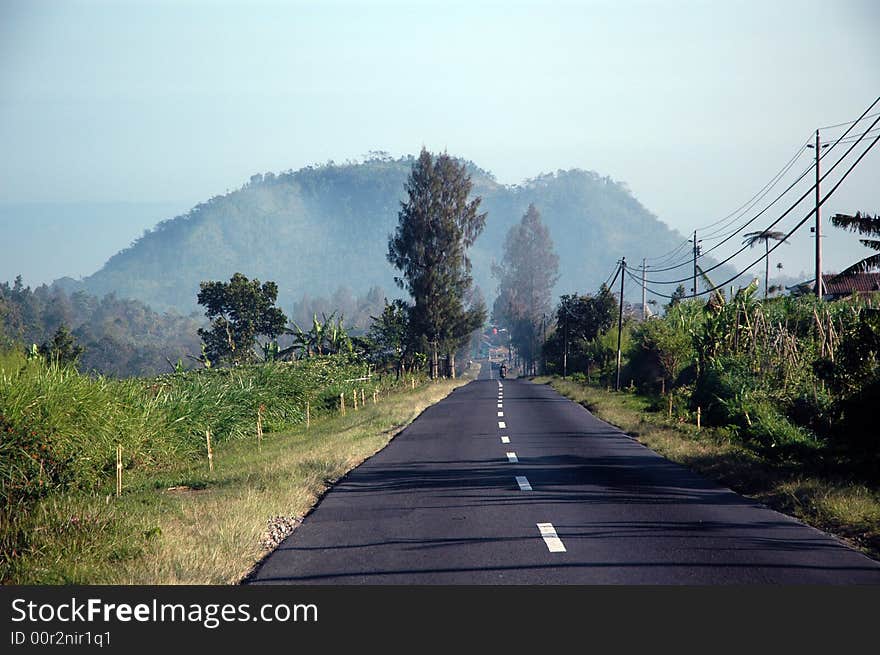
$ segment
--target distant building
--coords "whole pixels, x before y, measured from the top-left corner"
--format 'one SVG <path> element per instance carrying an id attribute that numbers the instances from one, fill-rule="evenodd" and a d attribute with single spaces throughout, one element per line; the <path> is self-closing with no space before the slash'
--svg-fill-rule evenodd
<path id="1" fill-rule="evenodd" d="M 824 291 L 823 296 L 830 301 L 855 295 L 865 295 L 880 292 L 880 272 L 871 272 L 842 277 L 835 274 L 822 274 Z M 815 294 L 815 285 L 813 279 L 788 288 L 793 296 Z"/>

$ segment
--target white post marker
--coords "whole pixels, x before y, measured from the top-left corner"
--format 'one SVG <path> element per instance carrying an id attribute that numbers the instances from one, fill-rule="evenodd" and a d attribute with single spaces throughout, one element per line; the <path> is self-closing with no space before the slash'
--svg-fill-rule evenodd
<path id="1" fill-rule="evenodd" d="M 521 491 L 532 491 L 532 488 L 528 480 L 525 476 L 515 476 L 516 481 Z"/>
<path id="2" fill-rule="evenodd" d="M 501 439 L 501 443 L 505 444 L 509 444 L 510 443 L 510 439 L 509 436 L 501 436 L 500 439 Z"/>
<path id="3" fill-rule="evenodd" d="M 515 452 L 507 452 L 506 454 L 509 463 L 518 463 L 518 458 Z"/>
<path id="4" fill-rule="evenodd" d="M 498 424 L 498 428 L 501 429 L 506 429 L 506 423 L 502 421 L 499 421 Z"/>
<path id="5" fill-rule="evenodd" d="M 542 537 L 550 552 L 566 552 L 566 549 L 562 541 L 558 536 L 556 531 L 552 523 L 541 523 L 536 524 Z"/>

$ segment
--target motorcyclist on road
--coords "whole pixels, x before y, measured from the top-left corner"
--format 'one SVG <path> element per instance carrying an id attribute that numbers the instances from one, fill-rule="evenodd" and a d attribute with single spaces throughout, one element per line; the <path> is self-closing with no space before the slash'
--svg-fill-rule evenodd
<path id="1" fill-rule="evenodd" d="M 502 379 L 506 377 L 507 371 L 507 365 L 503 362 L 500 367 L 500 376 Z"/>

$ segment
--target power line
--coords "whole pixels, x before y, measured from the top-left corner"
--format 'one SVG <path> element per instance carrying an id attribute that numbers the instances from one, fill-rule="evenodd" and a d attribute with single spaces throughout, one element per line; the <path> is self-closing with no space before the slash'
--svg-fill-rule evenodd
<path id="1" fill-rule="evenodd" d="M 880 140 L 880 134 L 878 134 L 865 150 L 847 170 L 827 194 L 823 197 L 819 203 L 820 208 L 833 194 L 855 167 Z M 814 208 L 789 231 L 782 240 L 778 241 L 775 245 L 766 252 L 765 256 L 767 256 L 780 246 L 812 217 L 817 208 Z M 737 275 L 714 287 L 700 294 L 710 293 L 732 282 L 758 263 L 764 259 L 764 257 L 759 257 Z"/>
<path id="2" fill-rule="evenodd" d="M 646 259 L 650 261 L 665 259 L 671 259 L 673 254 L 679 251 L 686 245 L 690 243 L 690 240 L 686 240 L 675 248 L 661 255 L 653 257 L 647 257 Z"/>
<path id="3" fill-rule="evenodd" d="M 705 226 L 694 228 L 699 231 L 704 231 L 730 219 L 730 223 L 738 219 L 742 214 L 746 212 L 766 195 L 790 169 L 805 150 L 807 146 L 806 141 L 795 154 L 776 175 L 745 203 L 723 218 Z M 725 229 L 725 227 L 721 227 L 709 235 L 709 237 L 721 230 Z"/>
<path id="4" fill-rule="evenodd" d="M 718 227 L 714 230 L 708 233 L 703 235 L 703 238 L 709 238 L 717 236 L 725 230 L 738 219 L 750 210 L 769 194 L 772 189 L 793 166 L 796 160 L 794 159 L 789 162 L 784 170 L 773 180 L 772 184 L 766 186 L 764 191 L 759 196 L 754 198 L 754 201 L 749 203 L 748 206 L 733 219 L 726 224 Z M 798 157 L 807 149 L 805 144 L 798 153 Z"/>
<path id="5" fill-rule="evenodd" d="M 614 279 L 611 283 L 611 286 L 613 286 L 617 279 L 618 275 L 620 275 L 621 270 L 621 266 L 620 261 L 618 261 L 617 266 L 616 273 L 615 271 Z"/>
<path id="6" fill-rule="evenodd" d="M 664 298 L 670 299 L 674 296 L 667 294 L 656 291 L 650 287 L 645 284 L 644 288 L 647 292 Z M 631 272 L 627 271 L 627 275 L 629 276 L 631 280 L 638 282 L 641 287 L 642 285 L 642 279 L 638 278 Z"/>
<path id="7" fill-rule="evenodd" d="M 850 123 L 850 127 L 837 139 L 833 141 L 825 152 L 820 154 L 820 161 L 833 150 L 838 143 L 842 143 L 845 145 L 851 143 L 857 143 L 867 135 L 876 131 L 871 129 L 877 123 L 876 119 L 872 125 L 865 132 L 858 136 L 854 135 L 849 139 L 856 139 L 855 141 L 849 140 L 844 141 L 847 135 L 854 128 L 856 124 L 864 119 L 874 117 L 880 116 L 880 112 L 873 114 L 867 115 L 880 100 L 879 95 L 864 112 L 860 117 Z M 811 164 L 798 178 L 758 214 L 739 228 L 728 234 L 727 238 L 716 244 L 704 252 L 700 253 L 697 258 L 700 259 L 712 252 L 728 241 L 741 231 L 750 225 L 762 215 L 798 183 L 800 182 L 813 167 Z M 682 267 L 691 263 L 690 257 L 677 264 L 663 268 L 652 267 L 652 272 L 663 272 L 677 269 Z M 851 147 L 832 167 L 832 170 L 852 149 Z M 704 239 L 716 238 L 717 230 L 716 232 L 704 237 Z M 799 156 L 809 145 L 805 144 L 795 157 Z M 782 170 L 786 171 L 790 168 L 794 159 Z M 732 257 L 742 252 L 742 249 L 736 253 Z M 716 266 L 708 270 L 713 270 L 718 267 Z M 843 123 L 839 125 L 844 125 L 848 123 Z"/>
<path id="8" fill-rule="evenodd" d="M 805 142 L 801 147 L 783 168 L 748 201 L 721 219 L 705 226 L 696 228 L 698 230 L 704 230 L 734 218 L 727 223 L 735 221 L 767 195 L 770 191 L 795 163 L 797 159 L 805 150 L 807 146 Z M 650 261 L 663 260 L 669 260 L 685 246 L 689 244 L 691 240 L 686 240 L 675 248 L 662 255 L 645 258 Z M 727 226 L 723 226 L 703 238 L 709 239 L 722 237 L 716 235 Z M 656 272 L 658 267 L 668 262 L 656 263 L 652 269 Z"/>
<path id="9" fill-rule="evenodd" d="M 880 113 L 877 113 L 865 116 L 865 115 L 854 121 L 849 121 L 836 124 L 832 125 L 824 126 L 817 129 L 825 130 L 852 124 L 864 119 L 873 118 L 880 115 Z"/>
<path id="10" fill-rule="evenodd" d="M 723 282 L 695 295 L 703 295 L 714 292 L 732 282 L 744 274 L 783 244 L 791 236 L 810 219 L 817 209 L 813 208 L 810 212 L 793 227 L 786 235 L 767 251 L 765 255 L 759 257 L 734 276 Z M 880 140 L 880 134 L 878 134 L 868 146 L 850 166 L 828 193 L 819 201 L 819 208 L 825 203 L 838 188 L 855 167 Z M 648 288 L 649 292 L 662 297 L 670 298 L 673 297 Z M 767 231 L 775 225 L 778 220 L 764 230 Z M 845 157 L 849 150 L 841 158 Z M 835 164 L 839 163 L 840 159 Z"/>
<path id="11" fill-rule="evenodd" d="M 612 275 L 615 275 L 615 272 L 619 270 L 619 263 L 615 264 L 615 268 L 609 274 L 605 281 L 604 286 L 609 286 L 609 280 L 611 280 Z M 615 279 L 616 281 L 616 276 Z"/>
<path id="12" fill-rule="evenodd" d="M 777 203 L 813 169 L 813 165 L 811 163 L 793 182 L 772 201 L 751 219 L 731 232 L 726 234 L 721 241 L 699 254 L 697 259 L 701 259 L 716 250 L 753 223 Z M 663 268 L 652 268 L 650 272 L 664 272 L 677 269 L 692 263 L 692 258 L 688 256 L 688 259 L 682 260 L 680 263 Z M 721 236 L 707 238 L 722 238 Z"/>
<path id="13" fill-rule="evenodd" d="M 778 218 L 769 226 L 763 230 L 765 232 L 776 226 L 781 221 L 792 211 L 817 187 L 814 183 L 807 191 Z M 858 144 L 859 140 L 850 145 L 844 154 L 840 156 L 836 162 L 821 176 L 819 182 L 823 181 L 847 156 Z M 708 272 L 716 269 L 728 262 L 743 252 L 745 249 L 751 247 L 745 243 L 741 248 L 727 258 L 707 269 L 703 272 Z M 685 282 L 691 279 L 691 277 L 674 280 L 645 280 L 653 284 L 675 284 Z M 880 113 L 878 113 L 874 121 L 862 135 L 862 139 L 880 120 Z M 816 209 L 815 207 L 808 216 L 812 216 Z M 756 219 L 752 219 L 743 227 L 747 226 Z M 873 103 L 875 104 L 880 101 L 880 97 Z M 864 153 L 856 160 L 860 161 Z M 834 146 L 829 147 L 829 152 Z M 712 248 L 717 248 L 720 243 Z M 872 144 L 868 149 L 874 145 Z"/>
<path id="14" fill-rule="evenodd" d="M 745 223 L 728 232 L 722 234 L 712 233 L 702 238 L 705 240 L 724 239 L 699 255 L 698 259 L 706 256 L 717 249 L 746 228 L 759 218 L 777 203 L 813 169 L 813 165 L 811 163 L 788 187 L 779 194 L 757 214 Z M 662 272 L 676 269 L 691 263 L 691 258 L 689 257 L 676 264 L 663 268 L 654 267 L 650 270 L 653 272 Z M 802 152 L 806 149 L 806 145 L 801 151 Z"/>
<path id="15" fill-rule="evenodd" d="M 854 141 L 859 139 L 860 137 L 854 135 L 845 138 L 841 138 L 834 141 L 834 143 L 850 143 Z M 872 130 L 865 134 L 872 134 L 880 131 L 880 128 L 876 128 Z"/>

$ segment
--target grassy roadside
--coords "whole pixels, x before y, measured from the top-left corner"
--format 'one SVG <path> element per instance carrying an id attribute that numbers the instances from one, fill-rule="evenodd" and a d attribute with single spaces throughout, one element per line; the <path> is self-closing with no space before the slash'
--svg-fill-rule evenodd
<path id="1" fill-rule="evenodd" d="M 368 399 L 366 407 L 314 421 L 308 431 L 304 428 L 264 436 L 261 453 L 254 441 L 233 440 L 215 448 L 215 472 L 209 474 L 206 461 L 188 461 L 157 472 L 137 474 L 126 480 L 122 498 L 87 493 L 55 494 L 43 499 L 26 518 L 32 533 L 30 551 L 15 558 L 3 577 L 5 583 L 24 584 L 229 584 L 239 582 L 268 551 L 260 544 L 270 518 L 277 516 L 299 518 L 309 510 L 333 482 L 386 445 L 392 437 L 426 409 L 472 378 L 447 380 L 385 395 L 375 406 Z"/>
<path id="2" fill-rule="evenodd" d="M 661 413 L 649 411 L 649 400 L 632 393 L 615 393 L 555 377 L 537 377 L 535 383 L 549 384 L 563 395 L 585 406 L 598 417 L 618 427 L 655 451 L 671 460 L 682 464 L 742 494 L 755 499 L 778 511 L 795 517 L 808 524 L 841 537 L 873 558 L 880 559 L 880 489 L 836 475 L 826 475 L 808 470 L 794 462 L 772 461 L 745 447 L 730 440 L 724 431 L 709 428 L 697 429 L 695 425 L 670 421 Z"/>

